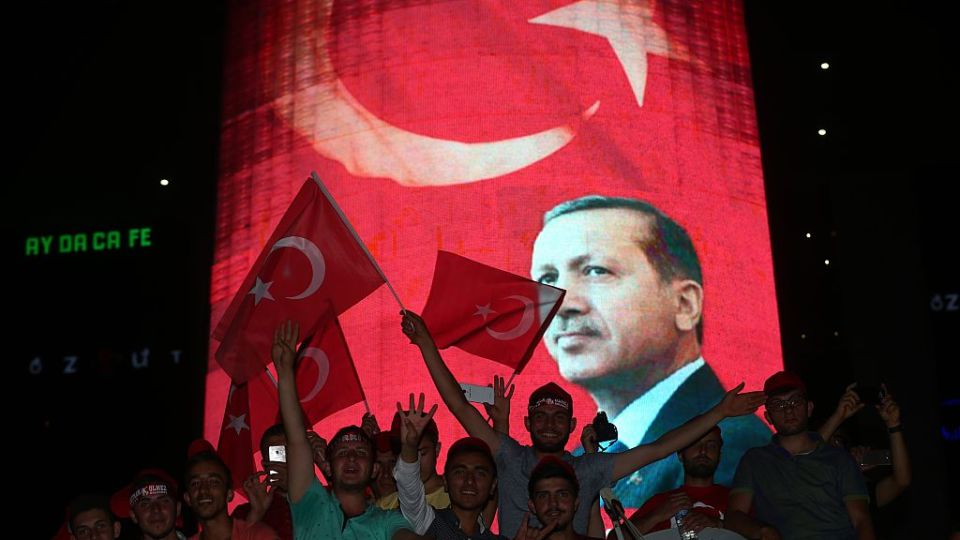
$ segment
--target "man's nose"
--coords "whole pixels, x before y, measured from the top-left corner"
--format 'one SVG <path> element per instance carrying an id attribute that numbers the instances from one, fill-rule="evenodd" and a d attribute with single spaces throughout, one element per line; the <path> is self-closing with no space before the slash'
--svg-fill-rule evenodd
<path id="1" fill-rule="evenodd" d="M 587 313 L 590 305 L 583 287 L 570 278 L 565 280 L 560 280 L 554 285 L 559 288 L 564 289 L 566 293 L 558 313 L 561 318 L 569 318 L 578 316 Z"/>

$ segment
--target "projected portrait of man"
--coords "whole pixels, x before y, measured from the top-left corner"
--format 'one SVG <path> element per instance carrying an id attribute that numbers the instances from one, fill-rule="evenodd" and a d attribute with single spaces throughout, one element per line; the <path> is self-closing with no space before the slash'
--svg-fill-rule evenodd
<path id="1" fill-rule="evenodd" d="M 615 452 L 650 442 L 716 404 L 725 392 L 717 376 L 702 356 L 704 287 L 700 263 L 690 237 L 682 227 L 649 203 L 635 199 L 599 196 L 588 196 L 561 203 L 545 214 L 543 227 L 534 244 L 531 275 L 535 280 L 567 290 L 563 305 L 544 336 L 545 344 L 565 380 L 583 387 L 619 429 L 619 441 L 606 451 Z M 684 470 L 675 455 L 650 465 L 620 481 L 614 490 L 626 506 L 637 507 L 654 494 L 681 486 Z M 750 415 L 726 419 L 720 424 L 725 438 L 724 454 L 716 474 L 716 483 L 729 484 L 743 451 L 769 442 L 770 431 L 757 417 Z"/>

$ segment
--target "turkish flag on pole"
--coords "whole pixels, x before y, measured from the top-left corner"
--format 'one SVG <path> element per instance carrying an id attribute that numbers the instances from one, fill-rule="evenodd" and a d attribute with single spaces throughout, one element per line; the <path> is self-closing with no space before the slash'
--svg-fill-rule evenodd
<path id="1" fill-rule="evenodd" d="M 432 284 L 422 316 L 440 349 L 454 346 L 471 353 L 511 367 L 518 373 L 522 370 L 561 304 L 565 291 L 444 251 L 439 250 Z"/>
<path id="2" fill-rule="evenodd" d="M 308 428 L 340 410 L 365 400 L 365 396 L 339 323 L 332 311 L 327 310 L 300 345 L 299 360 L 296 369 L 296 386 Z M 282 421 L 279 411 L 279 402 L 276 380 L 272 371 L 264 370 L 245 384 L 232 388 L 225 413 L 218 450 L 232 470 L 245 471 L 258 447 L 262 434 L 271 426 Z"/>
<path id="3" fill-rule="evenodd" d="M 339 411 L 354 404 L 365 401 L 365 396 L 352 358 L 343 335 L 341 327 L 335 315 L 329 311 L 321 319 L 312 335 L 305 339 L 300 348 L 296 376 L 298 394 L 304 414 L 310 426 Z"/>
<path id="4" fill-rule="evenodd" d="M 216 353 L 216 358 L 235 383 L 242 383 L 261 372 L 268 362 L 274 329 L 280 322 L 288 319 L 299 323 L 301 328 L 314 328 L 328 301 L 337 315 L 364 298 L 386 281 L 382 273 L 330 196 L 314 173 L 304 184 L 277 226 L 213 333 L 221 343 Z"/>
<path id="5" fill-rule="evenodd" d="M 253 456 L 253 444 L 251 434 L 249 393 L 247 384 L 231 385 L 224 413 L 217 449 L 219 455 L 230 469 L 233 480 L 232 488 L 236 490 L 241 489 L 243 481 L 255 472 Z"/>

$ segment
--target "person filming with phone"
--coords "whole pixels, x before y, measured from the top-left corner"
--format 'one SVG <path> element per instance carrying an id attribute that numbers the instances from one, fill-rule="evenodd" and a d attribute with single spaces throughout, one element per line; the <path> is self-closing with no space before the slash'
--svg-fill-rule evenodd
<path id="1" fill-rule="evenodd" d="M 848 386 L 840 399 L 835 411 L 821 427 L 818 431 L 823 439 L 833 445 L 848 450 L 854 457 L 865 475 L 870 498 L 870 507 L 873 512 L 889 504 L 901 494 L 911 483 L 911 468 L 902 429 L 900 407 L 882 383 L 879 389 L 853 383 Z M 885 425 L 889 439 L 889 450 L 874 450 L 869 447 L 852 445 L 849 439 L 840 430 L 842 424 L 868 405 L 872 405 Z"/>

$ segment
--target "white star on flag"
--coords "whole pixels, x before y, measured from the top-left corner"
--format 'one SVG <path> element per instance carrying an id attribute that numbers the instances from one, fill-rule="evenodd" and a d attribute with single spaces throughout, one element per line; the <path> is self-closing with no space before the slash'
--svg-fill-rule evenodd
<path id="1" fill-rule="evenodd" d="M 247 429 L 249 431 L 250 427 L 245 421 L 246 413 L 239 416 L 229 415 L 230 419 L 229 425 L 224 429 L 234 429 L 238 437 L 242 430 Z"/>
<path id="2" fill-rule="evenodd" d="M 483 317 L 483 320 L 486 321 L 487 317 L 492 314 L 497 313 L 490 308 L 490 303 L 480 306 L 482 305 L 476 305 L 477 311 L 472 315 L 476 316 L 478 315 Z"/>
<path id="3" fill-rule="evenodd" d="M 263 282 L 257 275 L 255 284 L 248 294 L 253 294 L 255 298 L 255 305 L 258 305 L 261 299 L 266 298 L 270 300 L 274 300 L 268 289 L 272 284 L 272 282 Z"/>

